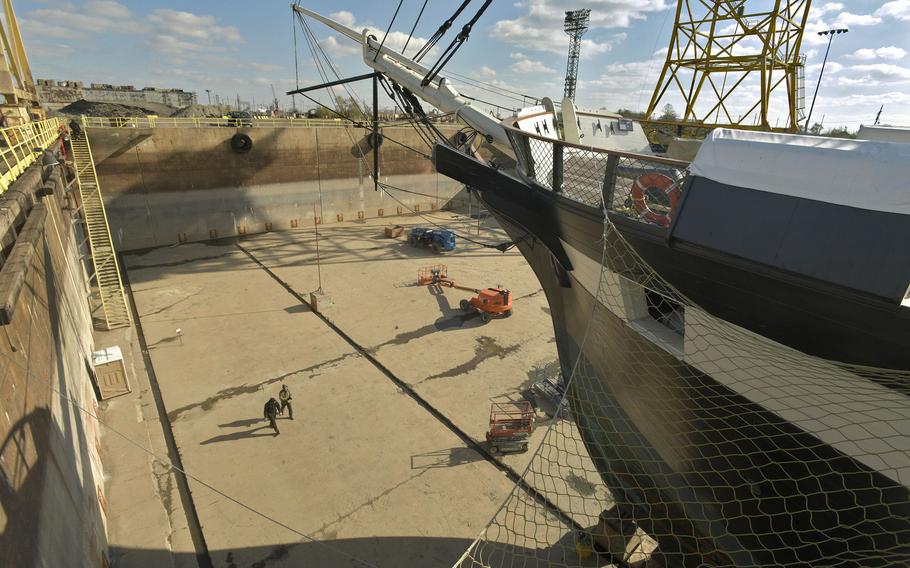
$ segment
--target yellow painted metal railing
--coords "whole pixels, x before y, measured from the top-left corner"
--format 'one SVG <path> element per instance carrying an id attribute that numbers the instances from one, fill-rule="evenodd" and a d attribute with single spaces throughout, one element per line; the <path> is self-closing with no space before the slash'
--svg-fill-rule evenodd
<path id="1" fill-rule="evenodd" d="M 85 127 L 92 128 L 192 128 L 215 127 L 252 127 L 277 128 L 322 127 L 344 127 L 352 125 L 349 121 L 338 119 L 280 118 L 228 118 L 188 117 L 160 117 L 156 116 L 134 117 L 93 117 L 83 116 L 82 120 Z M 383 127 L 396 126 L 409 126 L 407 121 L 381 121 L 379 125 Z"/>
<path id="2" fill-rule="evenodd" d="M 144 117 L 83 117 L 83 123 L 85 127 L 94 128 L 185 128 L 250 126 L 255 127 L 282 128 L 305 127 L 336 127 L 349 126 L 349 122 L 339 119 L 276 118 L 220 118 L 198 117 L 167 117 L 148 116 Z"/>
<path id="3" fill-rule="evenodd" d="M 21 175 L 23 171 L 38 159 L 40 152 L 48 148 L 59 136 L 59 128 L 61 123 L 57 117 L 44 120 L 0 129 L 0 193 L 5 192 L 13 182 Z"/>

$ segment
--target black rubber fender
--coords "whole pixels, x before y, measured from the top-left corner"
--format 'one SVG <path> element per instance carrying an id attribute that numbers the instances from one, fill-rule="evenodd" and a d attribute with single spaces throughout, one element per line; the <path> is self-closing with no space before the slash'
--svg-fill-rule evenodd
<path id="1" fill-rule="evenodd" d="M 370 132 L 366 139 L 368 146 L 372 149 L 380 148 L 383 142 L 384 138 L 382 134 L 378 132 Z"/>
<path id="2" fill-rule="evenodd" d="M 244 133 L 236 133 L 231 138 L 230 143 L 231 149 L 238 153 L 247 153 L 253 148 L 253 142 L 250 136 Z"/>

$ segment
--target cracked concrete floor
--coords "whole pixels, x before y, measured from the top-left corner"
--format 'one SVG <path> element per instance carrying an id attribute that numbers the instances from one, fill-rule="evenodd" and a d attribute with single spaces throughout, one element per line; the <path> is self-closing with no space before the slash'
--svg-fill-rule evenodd
<path id="1" fill-rule="evenodd" d="M 250 509 L 191 480 L 190 485 L 210 553 L 216 566 L 351 565 L 351 555 L 376 566 L 451 566 L 482 529 L 513 486 L 508 479 L 399 388 L 230 241 L 165 248 L 125 256 L 134 296 L 167 411 L 186 469 Z M 476 441 L 484 438 L 491 399 L 517 398 L 532 380 L 553 369 L 556 353 L 546 302 L 535 278 L 518 252 L 503 253 L 462 242 L 456 252 L 442 257 L 381 236 L 381 224 L 342 223 L 320 231 L 322 285 L 331 300 L 322 313 Z M 243 240 L 240 244 L 297 292 L 305 295 L 318 287 L 313 231 L 260 234 Z M 515 316 L 485 325 L 460 313 L 457 302 L 467 294 L 448 289 L 441 295 L 414 285 L 418 266 L 444 261 L 455 280 L 477 286 L 504 284 L 515 293 Z M 274 437 L 261 418 L 263 404 L 284 382 L 294 393 L 295 420 L 280 419 L 281 436 Z M 436 211 L 433 215 L 463 229 L 476 221 Z M 493 242 L 506 240 L 501 232 L 485 228 L 477 239 Z M 520 471 L 527 462 L 528 454 L 505 457 L 507 464 Z M 415 225 L 420 218 L 394 218 L 394 222 Z"/>

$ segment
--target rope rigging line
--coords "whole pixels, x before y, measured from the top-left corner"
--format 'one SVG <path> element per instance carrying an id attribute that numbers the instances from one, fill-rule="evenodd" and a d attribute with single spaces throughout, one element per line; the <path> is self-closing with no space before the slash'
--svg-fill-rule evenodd
<path id="1" fill-rule="evenodd" d="M 381 42 L 380 45 L 375 54 L 373 60 L 375 62 L 381 52 L 382 48 L 393 25 L 396 19 L 401 7 L 403 3 L 403 0 L 399 0 L 399 2 L 394 14 L 389 24 Z"/>
<path id="2" fill-rule="evenodd" d="M 337 67 L 322 47 L 314 33 L 301 14 L 296 13 L 311 40 L 311 51 L 314 45 L 313 56 L 317 59 L 320 54 L 336 79 L 340 80 L 342 77 Z M 348 97 L 362 115 L 367 117 L 367 106 L 365 102 L 359 100 L 347 84 L 340 85 L 346 93 Z M 327 87 L 333 97 L 333 103 L 335 100 L 334 87 Z M 328 82 L 328 73 L 321 75 L 325 80 L 322 82 Z"/>
<path id="3" fill-rule="evenodd" d="M 424 0 L 423 4 L 420 10 L 413 26 L 405 43 L 403 49 L 402 47 L 401 53 L 404 54 L 415 31 L 418 24 L 427 5 L 428 0 Z"/>
<path id="4" fill-rule="evenodd" d="M 393 90 L 404 104 L 404 109 L 395 97 L 392 98 L 402 110 L 407 109 L 406 114 L 412 114 L 417 115 L 419 121 L 435 136 L 427 135 L 427 139 L 432 142 L 428 143 L 428 146 L 432 147 L 434 141 L 440 141 L 446 144 L 449 144 L 446 136 L 442 134 L 430 120 L 428 116 L 423 109 L 419 99 L 410 91 L 394 82 L 390 81 Z"/>
<path id="5" fill-rule="evenodd" d="M 513 112 L 517 112 L 518 109 L 516 109 L 513 107 L 507 107 L 500 105 L 478 98 L 474 97 L 461 93 L 461 96 L 466 99 L 478 102 L 494 107 L 498 109 L 507 110 Z"/>
<path id="6" fill-rule="evenodd" d="M 301 14 L 295 11 L 295 15 L 302 28 L 321 79 L 325 83 L 329 82 L 319 57 L 320 53 L 337 79 L 341 79 L 341 75 L 327 54 L 322 48 L 313 32 Z M 350 131 L 345 129 L 347 135 L 352 145 L 358 149 L 359 160 L 368 170 L 373 171 L 367 162 L 363 149 L 354 139 Z M 366 116 L 365 104 L 363 108 L 347 85 L 343 84 L 342 86 L 352 103 L 356 106 L 358 111 L 362 116 Z M 303 95 L 309 100 L 354 123 L 356 122 L 345 116 L 336 109 L 332 109 L 309 96 Z M 338 107 L 338 100 L 333 87 L 326 87 L 326 91 L 332 98 L 333 103 Z"/>
<path id="7" fill-rule="evenodd" d="M 424 78 L 421 83 L 422 87 L 428 85 L 438 74 L 468 38 L 474 25 L 483 14 L 493 0 L 484 0 L 484 3 L 471 20 L 463 26 L 461 32 L 456 36 Z"/>
<path id="8" fill-rule="evenodd" d="M 406 118 L 406 122 L 411 126 L 422 140 L 428 147 L 432 147 L 434 142 L 432 136 L 428 135 L 413 117 L 413 111 L 408 104 L 402 97 L 400 100 L 400 89 L 397 83 L 388 81 L 381 74 L 379 82 L 383 89 L 396 106 Z"/>
<path id="9" fill-rule="evenodd" d="M 292 5 L 292 26 L 293 38 L 294 60 L 295 82 L 295 89 L 300 89 L 299 74 L 298 52 L 297 31 L 297 24 L 294 15 L 295 12 Z M 293 110 L 296 114 L 296 95 L 292 95 L 292 104 Z M 299 1 L 295 3 L 295 5 L 299 4 Z"/>
<path id="10" fill-rule="evenodd" d="M 320 55 L 331 69 L 337 79 L 342 77 L 328 55 L 316 39 L 315 35 L 300 13 L 295 13 L 301 23 L 306 38 L 321 78 L 324 82 L 328 82 L 329 77 L 321 60 Z M 361 128 L 369 128 L 368 126 L 338 111 L 337 106 L 337 98 L 332 87 L 325 88 L 336 102 L 336 108 L 330 108 L 306 94 L 302 95 L 312 102 Z M 347 85 L 342 85 L 345 91 L 360 113 L 366 115 L 365 109 L 361 107 L 356 98 Z M 429 155 L 392 138 L 387 138 L 392 142 L 401 146 L 429 160 Z M 433 138 L 418 129 L 416 124 L 412 124 L 428 147 L 433 147 Z M 367 159 L 359 145 L 351 137 L 351 143 L 359 148 L 359 158 L 365 164 Z M 446 140 L 429 122 L 427 118 L 428 127 L 433 129 L 441 139 Z"/>
<path id="11" fill-rule="evenodd" d="M 536 104 L 539 104 L 539 98 L 516 91 L 487 82 L 450 70 L 445 73 L 449 76 L 468 82 L 469 86 L 490 92 L 498 95 L 507 98 L 526 104 L 528 100 L 532 101 Z"/>
<path id="12" fill-rule="evenodd" d="M 368 130 L 372 130 L 371 126 L 361 121 L 356 120 L 340 112 L 305 94 L 300 94 L 317 105 L 331 112 L 341 119 L 350 122 L 352 126 Z M 431 156 L 415 148 L 388 136 L 389 135 L 383 134 L 383 139 L 389 141 L 413 152 L 427 159 L 431 159 Z M 358 159 L 365 159 L 363 157 Z"/>
<path id="13" fill-rule="evenodd" d="M 425 45 L 415 54 L 414 61 L 419 62 L 428 53 L 445 34 L 464 9 L 470 4 L 471 0 L 463 0 L 462 4 L 458 7 L 453 15 L 445 21 L 429 39 Z"/>

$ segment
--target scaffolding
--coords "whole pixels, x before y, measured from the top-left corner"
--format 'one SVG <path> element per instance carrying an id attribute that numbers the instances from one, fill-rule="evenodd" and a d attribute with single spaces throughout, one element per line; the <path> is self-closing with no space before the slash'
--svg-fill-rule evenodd
<path id="1" fill-rule="evenodd" d="M 565 11 L 564 30 L 570 37 L 570 41 L 564 90 L 564 97 L 574 101 L 576 88 L 582 36 L 588 30 L 590 17 L 590 9 L 579 9 L 581 10 Z"/>
<path id="2" fill-rule="evenodd" d="M 803 91 L 800 87 L 804 58 L 800 58 L 800 47 L 811 0 L 744 0 L 724 1 L 678 0 L 676 19 L 665 62 L 646 114 L 651 120 L 667 104 L 680 104 L 683 111 L 679 116 L 657 122 L 683 127 L 697 124 L 707 128 L 733 126 L 737 128 L 796 132 L 804 109 Z"/>

